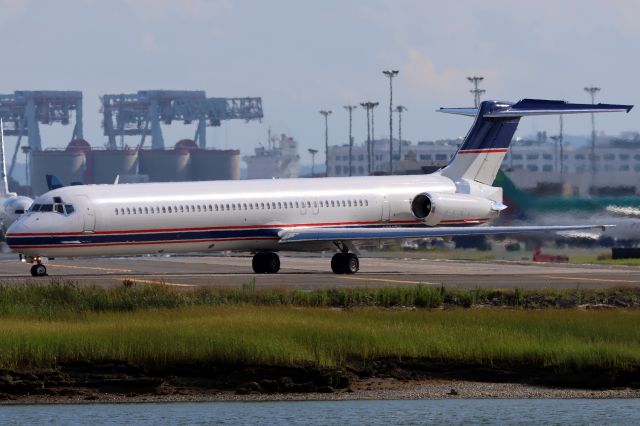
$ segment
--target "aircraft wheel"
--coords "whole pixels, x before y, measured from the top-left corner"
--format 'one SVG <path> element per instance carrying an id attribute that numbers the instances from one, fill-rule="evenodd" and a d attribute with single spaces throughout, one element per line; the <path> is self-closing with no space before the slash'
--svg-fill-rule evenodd
<path id="1" fill-rule="evenodd" d="M 279 256 L 275 253 L 266 253 L 266 262 L 265 260 L 266 271 L 264 272 L 268 273 L 273 274 L 278 272 L 280 268 L 280 261 Z"/>
<path id="2" fill-rule="evenodd" d="M 352 274 L 356 273 L 359 269 L 359 261 L 358 256 L 352 253 L 346 253 L 344 257 L 344 266 L 343 266 L 345 274 Z"/>
<path id="3" fill-rule="evenodd" d="M 332 257 L 331 262 L 331 267 L 332 271 L 336 274 L 342 274 L 346 273 L 345 269 L 346 263 L 344 260 L 344 253 L 337 253 Z"/>
<path id="4" fill-rule="evenodd" d="M 280 260 L 278 255 L 274 253 L 268 252 L 259 252 L 254 255 L 252 262 L 252 266 L 255 273 L 277 273 L 280 268 Z"/>
<path id="5" fill-rule="evenodd" d="M 261 252 L 254 254 L 252 261 L 252 267 L 255 273 L 265 273 L 266 271 L 266 253 Z"/>
<path id="6" fill-rule="evenodd" d="M 30 271 L 32 276 L 37 277 L 47 276 L 47 271 L 46 267 L 42 264 L 35 264 L 31 267 Z"/>

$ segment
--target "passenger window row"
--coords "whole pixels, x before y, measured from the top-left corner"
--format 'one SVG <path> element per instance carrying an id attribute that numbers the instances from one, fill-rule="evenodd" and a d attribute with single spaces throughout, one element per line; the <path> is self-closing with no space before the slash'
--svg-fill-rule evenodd
<path id="1" fill-rule="evenodd" d="M 351 199 L 347 200 L 329 200 L 269 202 L 238 203 L 203 204 L 164 206 L 128 207 L 114 208 L 115 215 L 141 215 L 156 214 L 179 213 L 213 212 L 236 211 L 261 210 L 279 210 L 302 209 L 310 208 L 365 207 L 369 205 L 368 200 L 364 199 Z"/>

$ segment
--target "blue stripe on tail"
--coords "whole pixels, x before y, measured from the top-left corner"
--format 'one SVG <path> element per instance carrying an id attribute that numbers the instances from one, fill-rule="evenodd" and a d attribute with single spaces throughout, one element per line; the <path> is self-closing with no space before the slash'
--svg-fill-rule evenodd
<path id="1" fill-rule="evenodd" d="M 495 117 L 489 118 L 483 116 L 486 114 L 507 110 L 512 107 L 512 103 L 492 101 L 485 101 L 481 103 L 479 112 L 473 125 L 464 140 L 464 142 L 459 151 L 460 153 L 467 152 L 491 150 L 504 150 L 508 148 L 519 123 L 519 117 Z"/>

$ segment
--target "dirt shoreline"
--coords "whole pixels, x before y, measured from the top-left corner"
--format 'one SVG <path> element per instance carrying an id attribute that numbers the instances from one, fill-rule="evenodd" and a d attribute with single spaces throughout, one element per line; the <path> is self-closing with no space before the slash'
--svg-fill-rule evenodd
<path id="1" fill-rule="evenodd" d="M 371 399 L 510 398 L 640 398 L 640 368 L 623 371 L 588 370 L 568 372 L 532 366 L 521 366 L 517 368 L 494 368 L 448 365 L 427 360 L 412 359 L 402 361 L 378 360 L 367 364 L 338 368 L 251 366 L 185 363 L 157 370 L 140 368 L 123 362 L 103 362 L 63 363 L 53 369 L 21 371 L 0 370 L 0 404 L 97 403 L 240 401 L 348 400 Z"/>

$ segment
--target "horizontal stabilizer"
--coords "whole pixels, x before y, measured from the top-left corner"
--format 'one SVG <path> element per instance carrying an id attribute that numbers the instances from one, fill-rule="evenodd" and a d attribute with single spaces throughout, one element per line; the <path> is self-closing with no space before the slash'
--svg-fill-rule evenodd
<path id="1" fill-rule="evenodd" d="M 610 104 L 588 104 L 570 103 L 559 100 L 524 99 L 514 104 L 507 102 L 502 103 L 497 101 L 496 105 L 498 108 L 485 112 L 482 116 L 487 118 L 510 117 L 519 117 L 545 115 L 590 113 L 613 112 L 629 112 L 633 107 L 633 105 Z M 478 108 L 440 108 L 438 112 L 470 116 L 476 116 L 478 112 Z"/>
<path id="2" fill-rule="evenodd" d="M 440 108 L 437 112 L 459 115 L 474 117 L 476 116 L 478 112 L 478 108 L 474 108 L 472 107 L 470 108 Z"/>
<path id="3" fill-rule="evenodd" d="M 307 228 L 281 231 L 279 243 L 283 244 L 290 243 L 336 241 L 348 241 L 390 239 L 399 240 L 440 237 L 469 236 L 547 232 L 554 232 L 597 229 L 604 231 L 605 228 L 615 225 L 575 225 L 573 226 L 487 226 L 465 227 L 383 227 L 379 228 L 361 227 L 333 228 Z"/>

